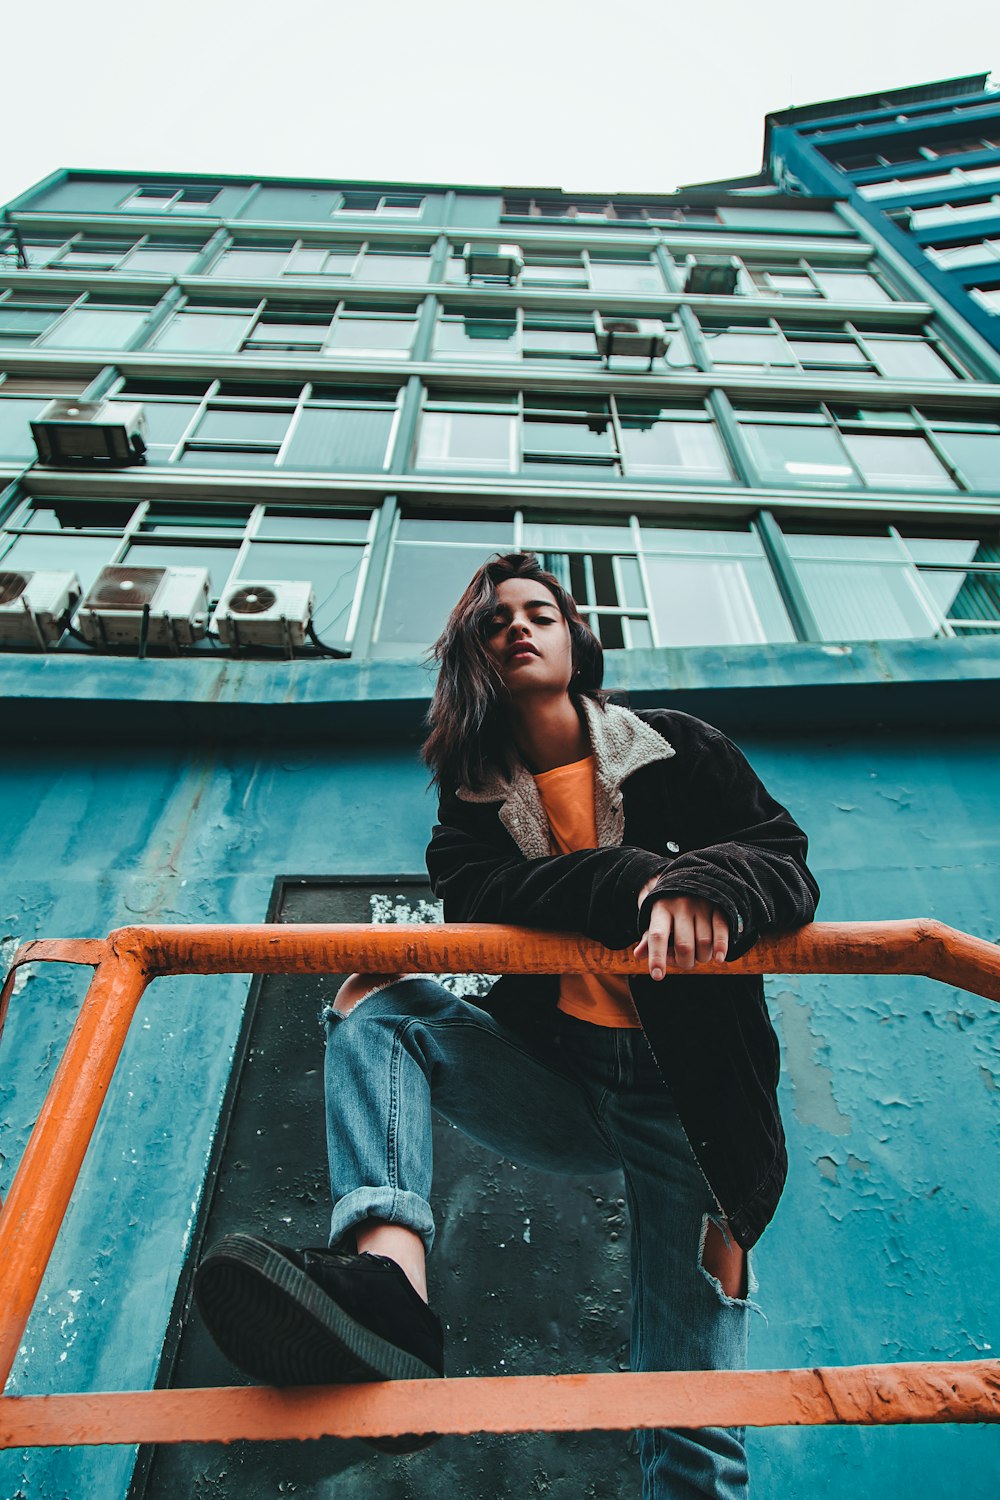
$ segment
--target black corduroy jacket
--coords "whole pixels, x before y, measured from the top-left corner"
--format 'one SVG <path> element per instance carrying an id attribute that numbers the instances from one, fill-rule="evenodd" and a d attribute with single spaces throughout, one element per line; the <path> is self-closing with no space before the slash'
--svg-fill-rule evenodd
<path id="1" fill-rule="evenodd" d="M 819 890 L 806 865 L 807 838 L 785 809 L 770 796 L 737 747 L 716 729 L 686 714 L 661 709 L 639 713 L 582 699 L 595 759 L 595 811 L 599 848 L 551 855 L 547 822 L 532 775 L 519 764 L 509 777 L 495 771 L 481 788 L 443 795 L 427 858 L 432 888 L 443 900 L 446 921 L 515 924 L 541 929 L 574 931 L 616 950 L 632 945 L 647 927 L 652 903 L 661 896 L 701 896 L 722 910 L 730 929 L 729 958 L 742 956 L 763 933 L 793 928 L 812 920 Z M 758 976 L 669 974 L 663 981 L 632 977 L 629 984 L 639 1016 L 696 1158 L 737 1241 L 749 1249 L 772 1217 L 784 1184 L 788 1164 L 776 1093 L 780 1056 Z M 504 976 L 480 1003 L 500 1020 L 523 1032 L 541 1032 L 558 1001 L 559 976 Z M 638 894 L 654 875 L 657 882 L 639 910 Z"/>

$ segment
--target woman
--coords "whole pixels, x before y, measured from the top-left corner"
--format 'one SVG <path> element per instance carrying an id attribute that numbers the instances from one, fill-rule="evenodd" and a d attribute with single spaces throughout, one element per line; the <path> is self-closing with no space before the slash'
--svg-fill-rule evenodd
<path id="1" fill-rule="evenodd" d="M 277 1384 L 421 1377 L 443 1373 L 441 1327 L 426 1303 L 425 1257 L 433 1242 L 430 1153 L 431 1105 L 471 1137 L 513 1161 L 565 1173 L 623 1172 L 631 1227 L 631 1364 L 636 1370 L 738 1368 L 745 1364 L 752 1281 L 746 1254 L 772 1216 L 783 1184 L 787 1160 L 776 1100 L 778 1053 L 758 977 L 724 975 L 721 965 L 748 950 L 763 932 L 800 925 L 812 918 L 818 890 L 804 863 L 806 838 L 726 738 L 700 721 L 670 710 L 635 714 L 604 702 L 601 647 L 558 582 L 530 553 L 497 557 L 476 571 L 435 648 L 441 667 L 424 754 L 441 792 L 439 819 L 427 855 L 431 883 L 449 921 L 514 924 L 579 932 L 614 949 L 633 944 L 649 976 L 505 976 L 479 1007 L 418 976 L 353 975 L 328 1013 L 328 1139 L 334 1203 L 330 1251 L 295 1251 L 241 1234 L 222 1242 L 198 1269 L 197 1297 L 217 1342 L 248 1372 Z M 748 1477 L 741 1429 L 641 1432 L 645 1500 L 745 1496 Z M 719 972 L 683 977 L 695 963 L 720 965 Z M 406 1449 L 427 1439 L 384 1444 Z"/>

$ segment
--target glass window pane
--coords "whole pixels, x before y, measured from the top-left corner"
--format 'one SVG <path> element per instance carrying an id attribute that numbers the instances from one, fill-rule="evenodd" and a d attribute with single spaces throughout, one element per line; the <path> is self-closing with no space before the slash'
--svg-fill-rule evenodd
<path id="1" fill-rule="evenodd" d="M 257 409 L 209 408 L 190 437 L 199 442 L 268 443 L 281 443 L 291 419 L 291 413 Z"/>
<path id="2" fill-rule="evenodd" d="M 1000 434 L 982 433 L 940 432 L 937 436 L 944 449 L 959 467 L 967 485 L 974 490 L 995 491 L 1000 481 Z"/>
<path id="3" fill-rule="evenodd" d="M 240 570 L 240 576 L 255 581 L 297 580 L 311 582 L 315 598 L 314 624 L 318 634 L 328 641 L 344 641 L 347 637 L 348 624 L 364 556 L 364 548 L 359 546 L 309 543 L 299 544 L 268 541 L 251 543 Z"/>
<path id="4" fill-rule="evenodd" d="M 858 482 L 855 471 L 848 461 L 836 434 L 828 428 L 816 426 L 787 426 L 744 423 L 743 430 L 753 458 L 765 483 L 790 484 L 802 483 L 829 486 L 849 486 Z"/>
<path id="5" fill-rule="evenodd" d="M 121 268 L 133 271 L 180 275 L 184 273 L 189 267 L 198 251 L 193 248 L 158 248 L 150 246 L 143 246 L 130 253 L 123 262 Z"/>
<path id="6" fill-rule="evenodd" d="M 942 613 L 951 621 L 960 622 L 1000 621 L 1000 572 L 928 572 L 920 574 L 924 585 L 929 588 Z"/>
<path id="7" fill-rule="evenodd" d="M 193 530 L 200 536 L 211 536 L 219 532 L 228 537 L 237 532 L 241 534 L 250 520 L 251 510 L 249 506 L 217 504 L 199 505 L 188 505 L 169 502 L 152 502 L 140 526 L 140 532 L 167 536 L 173 535 L 189 537 Z"/>
<path id="8" fill-rule="evenodd" d="M 198 409 L 198 403 L 183 403 L 147 401 L 143 403 L 147 425 L 147 463 L 167 462 L 173 449 L 184 435 Z"/>
<path id="9" fill-rule="evenodd" d="M 378 640 L 382 645 L 406 649 L 406 654 L 420 654 L 437 638 L 455 601 L 460 597 L 476 569 L 494 553 L 496 547 L 441 545 L 437 547 L 418 547 L 397 543 L 393 550 Z M 442 543 L 446 542 L 450 529 L 447 522 L 441 522 L 440 529 Z"/>
<path id="10" fill-rule="evenodd" d="M 922 437 L 897 434 L 847 434 L 842 435 L 844 443 L 868 484 L 875 486 L 892 485 L 936 489 L 955 489 L 955 484 Z"/>
<path id="11" fill-rule="evenodd" d="M 813 275 L 828 299 L 855 304 L 860 303 L 884 303 L 892 300 L 872 276 L 861 272 L 833 271 L 813 267 Z"/>
<path id="12" fill-rule="evenodd" d="M 307 408 L 302 411 L 291 435 L 281 467 L 329 470 L 380 470 L 384 468 L 394 417 L 393 410 L 369 410 L 359 406 L 350 408 Z"/>
<path id="13" fill-rule="evenodd" d="M 330 541 L 335 540 L 349 540 L 366 541 L 369 532 L 371 512 L 353 514 L 337 511 L 300 509 L 292 507 L 268 506 L 257 528 L 257 537 L 308 538 Z"/>
<path id="14" fill-rule="evenodd" d="M 733 476 L 716 430 L 709 422 L 657 421 L 647 425 L 636 418 L 622 417 L 622 440 L 627 473 L 634 476 L 670 476 L 693 481 L 718 480 L 729 481 Z"/>
<path id="15" fill-rule="evenodd" d="M 526 550 L 563 551 L 577 550 L 612 551 L 632 548 L 632 535 L 628 526 L 618 526 L 561 522 L 526 522 L 523 527 L 523 544 Z"/>
<path id="16" fill-rule="evenodd" d="M 127 561 L 133 566 L 166 568 L 173 567 L 196 567 L 208 569 L 210 576 L 209 592 L 213 599 L 219 598 L 237 556 L 237 546 L 225 546 L 213 543 L 169 544 L 143 540 L 131 544 L 127 551 Z"/>
<path id="17" fill-rule="evenodd" d="M 39 415 L 47 400 L 8 398 L 0 398 L 0 459 L 28 460 L 36 458 L 36 450 L 28 422 Z"/>
<path id="18" fill-rule="evenodd" d="M 209 275 L 237 279 L 266 279 L 280 274 L 288 257 L 288 251 L 281 249 L 272 250 L 258 249 L 233 249 L 224 253 L 212 267 Z"/>
<path id="19" fill-rule="evenodd" d="M 398 536 L 400 541 L 424 541 L 442 544 L 446 542 L 474 542 L 482 546 L 490 545 L 499 550 L 510 550 L 513 546 L 513 521 L 505 517 L 492 516 L 482 520 L 455 520 L 450 517 L 446 520 L 417 517 L 402 517 L 399 523 Z"/>
<path id="20" fill-rule="evenodd" d="M 523 338 L 525 357 L 547 358 L 584 357 L 597 358 L 596 336 L 593 327 L 586 329 L 538 327 L 526 321 Z"/>
<path id="21" fill-rule="evenodd" d="M 334 326 L 331 345 L 323 351 L 326 356 L 370 354 L 379 358 L 404 358 L 412 341 L 415 324 L 413 320 L 350 318 L 340 317 Z"/>
<path id="22" fill-rule="evenodd" d="M 101 569 L 112 561 L 119 542 L 112 538 L 75 535 L 33 535 L 29 533 L 16 538 L 12 546 L 0 559 L 0 568 L 7 570 L 43 570 L 72 571 L 79 575 L 84 592 L 92 585 Z"/>
<path id="23" fill-rule="evenodd" d="M 887 376 L 905 380 L 910 379 L 951 380 L 956 378 L 955 373 L 928 344 L 922 341 L 879 339 L 866 336 L 865 341 L 871 353 Z"/>
<path id="24" fill-rule="evenodd" d="M 590 258 L 590 279 L 593 289 L 604 292 L 647 292 L 662 293 L 664 289 L 663 280 L 658 267 L 649 260 L 627 261 L 602 261 Z"/>
<path id="25" fill-rule="evenodd" d="M 417 468 L 452 468 L 496 472 L 512 472 L 516 466 L 515 447 L 515 417 L 500 414 L 426 411 L 422 418 L 416 463 Z"/>
<path id="26" fill-rule="evenodd" d="M 357 280 L 394 283 L 420 283 L 427 281 L 431 259 L 426 255 L 407 255 L 367 251 L 364 256 L 357 274 Z"/>
<path id="27" fill-rule="evenodd" d="M 135 508 L 135 503 L 101 499 L 96 500 L 66 499 L 54 500 L 30 500 L 24 509 L 18 512 L 15 519 L 17 527 L 35 530 L 76 532 L 83 531 L 100 531 L 121 534 L 131 519 Z"/>
<path id="28" fill-rule="evenodd" d="M 797 570 L 824 640 L 840 641 L 922 637 L 934 634 L 937 626 L 918 593 L 913 570 L 904 566 L 870 565 L 804 561 L 797 564 Z"/>
<path id="29" fill-rule="evenodd" d="M 434 353 L 438 355 L 456 355 L 461 358 L 477 360 L 510 360 L 518 356 L 517 324 L 514 317 L 489 317 L 468 316 L 459 318 L 449 317 L 440 321 L 436 331 Z"/>
<path id="30" fill-rule="evenodd" d="M 785 532 L 785 541 L 792 558 L 819 560 L 834 559 L 854 561 L 901 561 L 904 555 L 896 538 L 886 534 L 879 535 L 844 534 L 825 535 Z"/>
<path id="31" fill-rule="evenodd" d="M 761 557 L 760 542 L 748 530 L 732 531 L 708 531 L 691 528 L 661 527 L 644 520 L 641 526 L 642 550 L 645 555 L 655 552 L 698 556 Z"/>
<path id="32" fill-rule="evenodd" d="M 646 560 L 652 607 L 662 645 L 729 644 L 793 640 L 794 635 L 765 562 L 649 556 Z"/>
<path id="33" fill-rule="evenodd" d="M 245 312 L 233 314 L 214 313 L 180 312 L 166 325 L 152 341 L 152 347 L 165 351 L 204 352 L 235 352 L 239 347 L 248 329 L 249 315 Z"/>
<path id="34" fill-rule="evenodd" d="M 791 365 L 793 360 L 782 338 L 776 332 L 739 330 L 721 333 L 706 330 L 704 335 L 709 354 L 716 367 L 728 367 L 742 365 Z"/>
<path id="35" fill-rule="evenodd" d="M 798 359 L 805 365 L 837 366 L 844 365 L 864 365 L 868 363 L 866 357 L 857 345 L 852 340 L 820 339 L 802 339 L 790 336 L 790 345 Z"/>
<path id="36" fill-rule="evenodd" d="M 99 308 L 93 309 L 83 308 L 72 311 L 54 328 L 39 341 L 46 347 L 77 348 L 85 349 L 96 348 L 124 349 L 145 324 L 149 311 L 133 311 Z"/>
<path id="37" fill-rule="evenodd" d="M 588 423 L 571 421 L 548 421 L 526 417 L 524 424 L 524 454 L 534 453 L 569 454 L 576 456 L 605 456 L 614 453 L 614 442 L 610 422 L 595 418 Z"/>

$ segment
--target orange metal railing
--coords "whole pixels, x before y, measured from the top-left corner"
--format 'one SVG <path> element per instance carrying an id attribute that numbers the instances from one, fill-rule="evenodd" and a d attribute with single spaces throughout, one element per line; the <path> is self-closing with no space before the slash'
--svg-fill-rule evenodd
<path id="1" fill-rule="evenodd" d="M 1000 1359 L 792 1370 L 448 1379 L 332 1388 L 168 1390 L 0 1398 L 0 1447 L 54 1445 L 396 1435 L 417 1432 L 453 1433 L 692 1427 L 1000 1421 Z M 23 963 L 64 962 L 93 966 L 94 977 L 0 1215 L 0 1248 L 4 1297 L 0 1317 L 0 1389 L 8 1377 L 133 1017 L 147 985 L 159 975 L 187 973 L 500 972 L 642 972 L 629 951 L 612 952 L 578 937 L 497 926 L 264 926 L 123 927 L 102 940 L 31 941 L 18 952 L 0 998 L 0 1030 L 10 1000 L 14 970 Z M 730 973 L 920 974 L 1000 1002 L 1000 948 L 935 922 L 917 921 L 814 925 L 761 941 L 747 956 L 727 966 Z"/>

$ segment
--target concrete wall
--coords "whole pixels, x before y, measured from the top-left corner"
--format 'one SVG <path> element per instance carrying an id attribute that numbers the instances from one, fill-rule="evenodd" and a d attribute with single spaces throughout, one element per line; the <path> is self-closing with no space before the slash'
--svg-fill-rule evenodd
<path id="1" fill-rule="evenodd" d="M 982 1356 L 1000 1324 L 1000 1289 L 990 1272 L 1000 1221 L 993 1185 L 1000 1124 L 1000 1014 L 989 1002 L 919 979 L 778 978 L 769 986 L 784 1053 L 784 1108 L 792 1160 L 789 1190 L 756 1258 L 766 1316 L 753 1333 L 752 1360 L 767 1366 Z M 419 871 L 433 810 L 413 746 L 386 735 L 370 744 L 101 746 L 69 732 L 55 747 L 8 747 L 0 783 L 0 938 L 98 935 L 127 921 L 263 921 L 275 875 Z M 240 1023 L 247 980 L 236 977 L 158 980 L 143 1002 L 16 1368 L 15 1392 L 139 1388 L 152 1382 L 187 1246 Z M 766 781 L 809 830 L 827 920 L 929 915 L 993 939 L 1000 846 L 997 732 L 814 728 L 804 723 L 780 733 L 737 736 Z M 751 1435 L 759 1494 L 813 1494 L 818 1475 L 828 1498 L 920 1493 L 920 1472 L 967 1500 L 992 1498 L 996 1436 L 984 1428 L 777 1430 Z M 0 1052 L 0 1191 L 5 1192 L 85 987 L 87 971 L 44 966 L 17 993 Z M 0 1494 L 21 1500 L 125 1496 L 134 1459 L 130 1449 L 0 1454 Z M 620 1466 L 598 1475 L 548 1473 L 548 1494 L 633 1496 L 639 1480 L 622 1436 Z M 512 1318 L 529 1327 L 553 1265 L 522 1247 L 508 1300 Z M 394 1459 L 379 1459 L 380 1493 L 401 1494 L 462 1451 L 458 1439 L 411 1460 L 408 1481 Z M 607 1215 L 597 1206 L 561 1276 L 597 1274 L 607 1235 Z M 532 1438 L 516 1449 L 530 1460 Z M 334 1493 L 311 1485 L 298 1494 Z"/>

